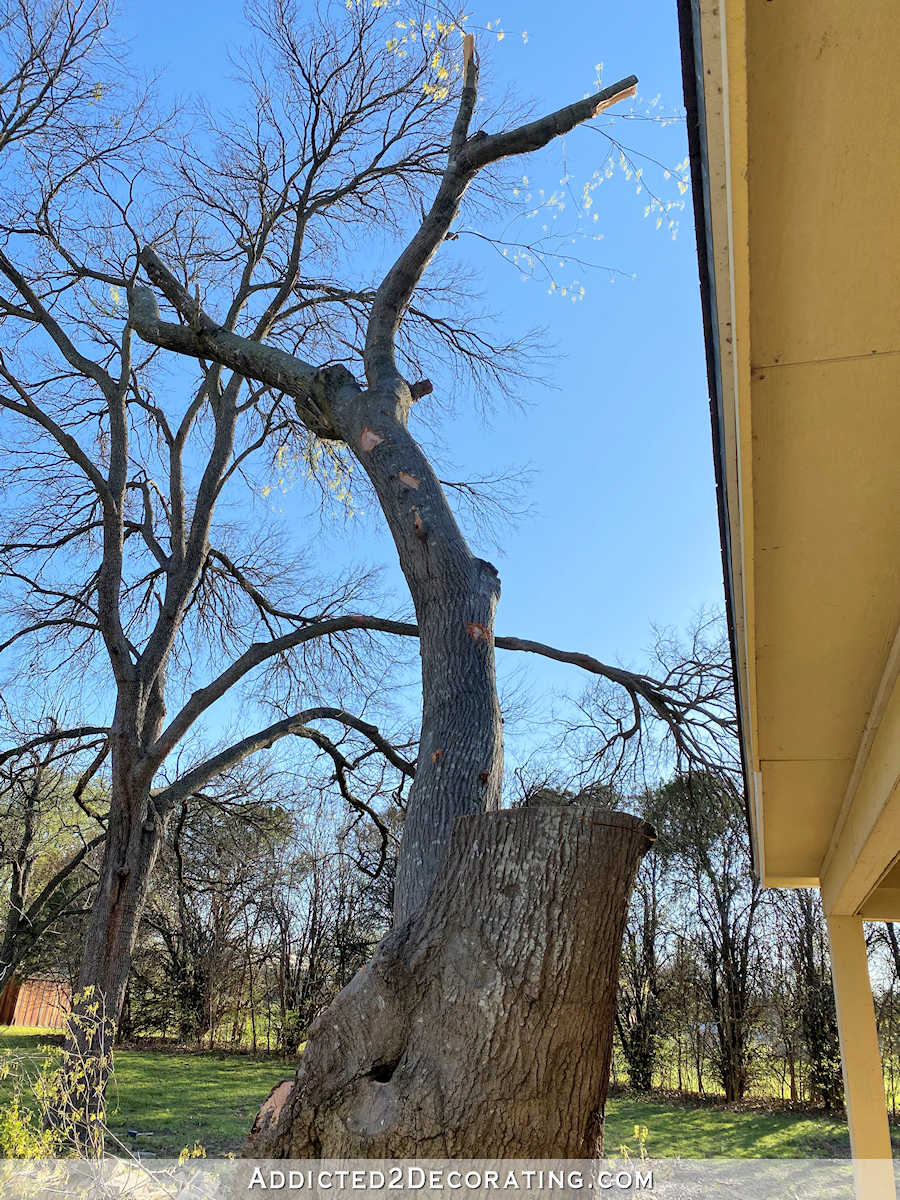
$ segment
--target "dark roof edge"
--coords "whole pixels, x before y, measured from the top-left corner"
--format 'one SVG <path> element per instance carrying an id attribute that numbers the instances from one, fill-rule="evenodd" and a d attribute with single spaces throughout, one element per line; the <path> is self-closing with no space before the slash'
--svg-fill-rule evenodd
<path id="1" fill-rule="evenodd" d="M 736 708 L 744 790 L 744 802 L 755 871 L 759 875 L 758 856 L 752 830 L 748 765 L 746 760 L 734 615 L 734 584 L 731 567 L 731 536 L 725 478 L 725 449 L 723 422 L 720 349 L 719 345 L 710 200 L 704 94 L 704 81 L 699 9 L 699 0 L 677 0 L 683 83 L 701 300 L 710 402 L 712 441 L 727 623 L 737 703 Z"/>

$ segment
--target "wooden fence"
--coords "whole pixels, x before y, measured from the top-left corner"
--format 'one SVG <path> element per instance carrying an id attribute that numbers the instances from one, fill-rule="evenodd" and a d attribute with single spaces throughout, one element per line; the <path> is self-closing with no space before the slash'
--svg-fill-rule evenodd
<path id="1" fill-rule="evenodd" d="M 0 1025 L 26 1027 L 64 1028 L 70 1005 L 71 996 L 69 984 L 49 979 L 34 979 L 14 980 L 8 982 L 0 995 Z"/>

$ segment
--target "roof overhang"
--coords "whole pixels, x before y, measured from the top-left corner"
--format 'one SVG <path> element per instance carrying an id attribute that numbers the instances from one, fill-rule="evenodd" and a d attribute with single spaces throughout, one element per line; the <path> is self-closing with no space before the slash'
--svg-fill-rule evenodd
<path id="1" fill-rule="evenodd" d="M 893 0 L 874 0 L 862 10 L 838 0 L 680 0 L 683 57 L 711 391 L 723 550 L 755 866 L 766 886 L 821 886 L 828 911 L 900 918 L 900 687 L 900 235 L 895 209 L 900 189 L 900 90 L 896 70 L 900 9 Z"/>

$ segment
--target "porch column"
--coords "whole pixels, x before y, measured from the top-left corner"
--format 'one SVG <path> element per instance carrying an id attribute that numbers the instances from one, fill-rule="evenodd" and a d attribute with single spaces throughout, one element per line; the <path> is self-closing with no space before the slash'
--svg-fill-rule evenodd
<path id="1" fill-rule="evenodd" d="M 859 1196 L 871 1200 L 895 1200 L 892 1154 L 887 1111 L 862 919 L 857 916 L 827 916 L 841 1053 L 846 1107 Z"/>

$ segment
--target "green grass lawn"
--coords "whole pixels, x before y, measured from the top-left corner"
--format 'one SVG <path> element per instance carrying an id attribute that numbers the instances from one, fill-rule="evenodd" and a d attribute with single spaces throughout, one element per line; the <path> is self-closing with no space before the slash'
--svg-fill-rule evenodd
<path id="1" fill-rule="evenodd" d="M 157 1051 L 124 1050 L 115 1053 L 115 1076 L 108 1095 L 107 1123 L 113 1135 L 124 1143 L 163 1156 L 177 1156 L 183 1148 L 199 1141 L 210 1157 L 239 1151 L 261 1102 L 277 1082 L 293 1074 L 296 1065 L 284 1060 L 217 1053 L 184 1053 Z M 0 1029 L 0 1053 L 7 1048 L 36 1066 L 41 1058 L 37 1047 L 51 1036 L 47 1031 Z M 128 1129 L 138 1130 L 140 1135 L 134 1142 L 127 1135 Z M 0 1102 L 4 1097 L 4 1083 L 0 1081 Z"/>
<path id="2" fill-rule="evenodd" d="M 139 1136 L 137 1144 L 161 1154 L 177 1154 L 184 1147 L 199 1141 L 210 1157 L 240 1150 L 260 1105 L 275 1084 L 294 1073 L 295 1064 L 272 1058 L 260 1059 L 216 1053 L 206 1054 L 124 1051 L 116 1055 L 114 1087 L 109 1096 L 107 1121 L 112 1133 L 128 1144 L 127 1129 L 137 1129 L 152 1136 Z"/>
<path id="3" fill-rule="evenodd" d="M 197 1140 L 211 1157 L 239 1151 L 259 1105 L 275 1083 L 293 1073 L 291 1061 L 215 1053 L 187 1053 L 133 1050 L 116 1052 L 114 1081 L 109 1096 L 108 1123 L 113 1134 L 123 1142 L 163 1156 L 174 1156 Z M 849 1141 L 845 1121 L 812 1114 L 747 1107 L 739 1110 L 718 1106 L 676 1102 L 664 1099 L 614 1095 L 607 1101 L 606 1154 L 616 1155 L 622 1142 L 635 1149 L 634 1125 L 647 1126 L 647 1152 L 654 1157 L 849 1157 Z M 0 1052 L 8 1050 L 33 1065 L 39 1062 L 38 1045 L 49 1038 L 46 1031 L 0 1029 Z M 141 1135 L 134 1144 L 127 1136 L 127 1129 L 137 1129 Z M 8 1084 L 0 1083 L 0 1103 L 8 1092 Z"/>
<path id="4" fill-rule="evenodd" d="M 647 1127 L 646 1147 L 650 1157 L 675 1157 L 708 1158 L 717 1157 L 784 1158 L 850 1157 L 849 1136 L 845 1120 L 808 1113 L 747 1108 L 730 1109 L 722 1105 L 705 1105 L 615 1094 L 608 1099 L 605 1132 L 605 1153 L 615 1155 L 621 1142 L 635 1148 L 634 1125 Z"/>

